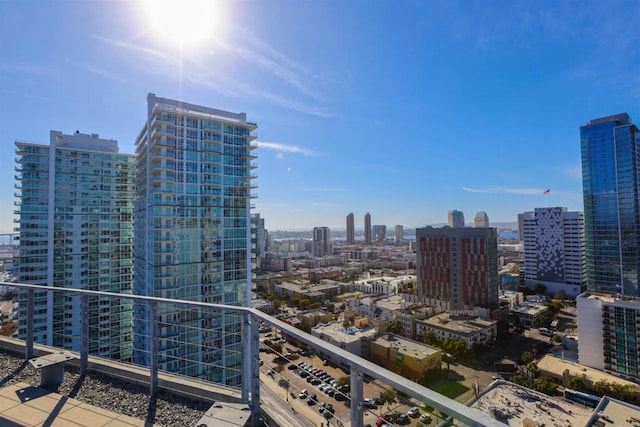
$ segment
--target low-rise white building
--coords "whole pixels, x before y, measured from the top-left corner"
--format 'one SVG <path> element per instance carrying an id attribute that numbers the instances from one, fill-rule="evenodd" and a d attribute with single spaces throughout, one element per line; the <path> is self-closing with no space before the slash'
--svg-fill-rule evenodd
<path id="1" fill-rule="evenodd" d="M 479 345 L 486 345 L 491 343 L 496 339 L 497 333 L 497 322 L 492 320 L 487 320 L 478 318 L 474 319 L 453 319 L 446 313 L 442 313 L 423 320 L 416 320 L 416 337 L 422 337 L 427 331 L 432 331 L 437 339 L 441 341 L 447 338 L 459 339 L 465 342 L 467 349 L 471 349 Z"/>
<path id="2" fill-rule="evenodd" d="M 367 357 L 369 342 L 375 338 L 376 334 L 376 330 L 369 326 L 363 326 L 359 327 L 350 326 L 345 328 L 341 322 L 333 322 L 326 324 L 319 324 L 311 329 L 311 334 L 327 342 L 337 346 L 351 353 L 361 357 Z"/>

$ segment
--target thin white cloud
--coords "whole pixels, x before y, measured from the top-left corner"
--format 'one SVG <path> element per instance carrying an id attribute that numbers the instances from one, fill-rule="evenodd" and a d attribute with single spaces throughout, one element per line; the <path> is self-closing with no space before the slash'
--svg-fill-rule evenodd
<path id="1" fill-rule="evenodd" d="M 497 187 L 482 189 L 466 187 L 462 187 L 463 191 L 475 193 L 494 194 L 498 194 L 505 193 L 509 194 L 526 195 L 543 195 L 547 188 L 511 188 L 501 187 Z"/>
<path id="2" fill-rule="evenodd" d="M 178 58 L 163 51 L 146 47 L 140 44 L 135 44 L 120 40 L 111 39 L 99 36 L 93 35 L 92 37 L 97 40 L 109 45 L 138 53 L 144 54 L 150 57 L 156 58 L 166 62 L 178 62 Z"/>
<path id="3" fill-rule="evenodd" d="M 290 145 L 272 142 L 261 141 L 257 141 L 258 147 L 277 151 L 282 152 L 302 154 L 306 156 L 317 156 L 318 154 L 311 150 L 293 145 Z"/>
<path id="4" fill-rule="evenodd" d="M 191 56 L 185 55 L 180 57 L 161 50 L 146 46 L 142 43 L 133 43 L 126 41 L 111 39 L 100 36 L 94 35 L 93 38 L 108 45 L 118 48 L 128 58 L 135 58 L 135 64 L 144 67 L 144 71 L 166 76 L 167 66 L 180 70 L 180 78 L 186 83 L 200 87 L 208 87 L 222 94 L 232 97 L 248 97 L 259 98 L 281 107 L 311 115 L 326 118 L 334 118 L 335 114 L 324 108 L 272 92 L 265 90 L 264 85 L 257 86 L 241 82 L 231 74 L 220 73 L 218 68 L 207 63 L 207 56 Z M 293 85 L 302 94 L 313 97 L 316 102 L 320 98 L 316 91 L 312 90 L 303 82 L 312 80 L 312 76 L 308 75 L 306 71 L 296 71 L 300 67 L 293 61 L 273 49 L 264 49 L 272 54 L 275 59 L 259 54 L 256 49 L 244 48 L 226 47 L 218 41 L 218 45 L 230 52 L 235 52 L 242 59 L 269 71 L 272 75 Z M 250 35 L 249 40 L 256 38 Z M 131 56 L 130 52 L 137 54 Z"/>
<path id="5" fill-rule="evenodd" d="M 131 83 L 128 79 L 123 78 L 116 74 L 101 68 L 87 64 L 84 64 L 83 67 L 85 70 L 104 78 L 120 83 L 124 83 L 127 84 Z"/>

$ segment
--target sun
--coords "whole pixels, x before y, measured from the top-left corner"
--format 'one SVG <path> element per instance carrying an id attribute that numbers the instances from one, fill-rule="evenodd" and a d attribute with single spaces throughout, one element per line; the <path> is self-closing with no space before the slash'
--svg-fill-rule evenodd
<path id="1" fill-rule="evenodd" d="M 183 46 L 200 42 L 212 36 L 219 22 L 219 12 L 218 8 L 219 2 L 212 0 L 145 0 L 144 3 L 147 14 L 152 24 L 161 35 L 173 42 Z"/>

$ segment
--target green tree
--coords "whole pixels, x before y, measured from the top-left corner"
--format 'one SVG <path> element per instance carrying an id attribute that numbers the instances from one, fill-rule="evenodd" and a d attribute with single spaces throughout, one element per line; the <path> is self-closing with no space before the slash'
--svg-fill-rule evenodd
<path id="1" fill-rule="evenodd" d="M 350 324 L 349 320 L 345 319 L 343 322 L 343 326 L 345 329 L 349 327 L 350 325 Z"/>
<path id="2" fill-rule="evenodd" d="M 308 307 L 310 303 L 309 299 L 304 298 L 306 299 L 301 299 L 299 302 L 299 307 L 300 309 L 304 309 L 308 308 Z"/>
<path id="3" fill-rule="evenodd" d="M 464 341 L 460 339 L 458 339 L 454 341 L 453 348 L 453 353 L 452 353 L 455 357 L 460 359 L 464 358 L 467 352 L 467 350 L 466 345 Z"/>
<path id="4" fill-rule="evenodd" d="M 280 300 L 276 299 L 275 299 L 271 301 L 271 306 L 272 304 L 273 311 L 277 313 L 280 310 L 281 304 Z"/>
<path id="5" fill-rule="evenodd" d="M 527 364 L 528 364 L 534 360 L 533 354 L 530 352 L 523 352 L 520 358 L 521 363 L 526 365 Z"/>
<path id="6" fill-rule="evenodd" d="M 428 330 L 424 332 L 423 337 L 423 341 L 427 344 L 434 345 L 438 343 L 438 340 L 434 331 L 430 330 Z"/>
<path id="7" fill-rule="evenodd" d="M 390 322 L 386 323 L 386 330 L 388 333 L 392 333 L 397 334 L 402 331 L 402 326 L 400 322 L 396 321 L 392 321 L 394 322 Z"/>
<path id="8" fill-rule="evenodd" d="M 541 377 L 534 380 L 534 384 L 536 389 L 541 392 L 550 395 L 558 395 L 558 385 L 554 381 L 547 377 Z"/>
<path id="9" fill-rule="evenodd" d="M 350 387 L 350 377 L 348 376 L 342 376 L 337 379 L 337 385 L 339 388 Z"/>
<path id="10" fill-rule="evenodd" d="M 343 311 L 346 309 L 346 304 L 343 302 L 340 306 L 340 310 Z"/>
<path id="11" fill-rule="evenodd" d="M 330 302 L 327 306 L 327 310 L 331 313 L 333 313 L 335 309 L 335 304 L 331 303 Z"/>
<path id="12" fill-rule="evenodd" d="M 384 390 L 384 391 L 380 393 L 380 398 L 383 402 L 387 404 L 388 408 L 389 410 L 391 406 L 391 403 L 395 402 L 395 398 L 396 399 L 398 394 L 396 390 L 392 388 L 390 389 Z"/>

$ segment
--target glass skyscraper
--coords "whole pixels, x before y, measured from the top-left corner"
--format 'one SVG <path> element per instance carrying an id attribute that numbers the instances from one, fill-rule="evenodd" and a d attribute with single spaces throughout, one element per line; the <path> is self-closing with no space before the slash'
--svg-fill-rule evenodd
<path id="1" fill-rule="evenodd" d="M 626 113 L 591 120 L 580 128 L 585 226 L 585 253 L 587 265 L 587 290 L 631 296 L 639 296 L 640 236 L 640 132 Z"/>
<path id="2" fill-rule="evenodd" d="M 147 121 L 136 141 L 135 258 L 135 293 L 141 295 L 245 306 L 251 303 L 251 265 L 250 204 L 254 164 L 252 164 L 256 124 L 246 122 L 246 113 L 234 113 L 149 95 Z M 156 357 L 160 369 L 233 386 L 241 384 L 243 359 L 241 337 L 241 320 L 238 315 L 207 312 L 178 306 L 158 306 L 156 319 L 147 304 L 135 304 L 135 363 L 149 365 L 151 356 Z M 158 328 L 157 354 L 151 354 L 151 332 L 156 320 Z"/>
<path id="3" fill-rule="evenodd" d="M 63 134 L 57 131 L 50 131 L 50 146 L 18 141 L 16 145 L 17 163 L 16 171 L 19 224 L 20 252 L 18 259 L 18 280 L 22 283 L 130 294 L 133 289 L 133 196 L 134 156 L 119 153 L 117 141 L 99 138 L 97 134 Z M 89 354 L 126 361 L 132 360 L 132 302 L 126 299 L 97 299 L 91 298 L 88 306 Z M 34 342 L 80 351 L 81 302 L 80 297 L 63 297 L 56 293 L 35 292 L 34 323 Z M 20 300 L 18 336 L 23 340 L 26 335 L 26 305 L 21 294 Z"/>

